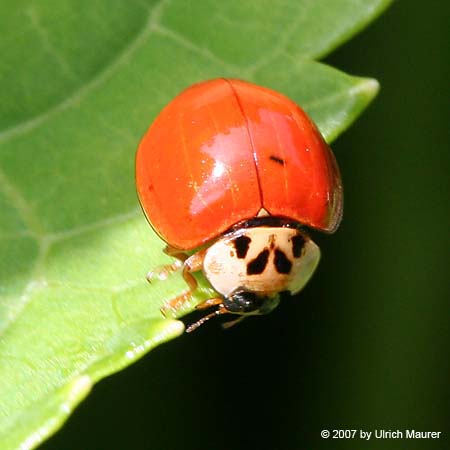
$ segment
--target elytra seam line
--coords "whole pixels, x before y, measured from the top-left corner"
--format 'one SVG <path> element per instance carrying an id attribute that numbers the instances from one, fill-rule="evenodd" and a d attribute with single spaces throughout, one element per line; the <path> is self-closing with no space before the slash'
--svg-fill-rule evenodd
<path id="1" fill-rule="evenodd" d="M 246 124 L 246 129 L 249 139 L 252 151 L 254 165 L 257 179 L 259 195 L 260 197 L 262 207 L 264 207 L 264 202 L 262 189 L 261 182 L 258 171 L 258 160 L 253 140 L 249 128 L 249 123 L 244 111 L 244 110 L 239 97 L 234 87 L 229 79 L 223 78 L 223 79 L 230 87 L 235 97 L 240 110 Z"/>

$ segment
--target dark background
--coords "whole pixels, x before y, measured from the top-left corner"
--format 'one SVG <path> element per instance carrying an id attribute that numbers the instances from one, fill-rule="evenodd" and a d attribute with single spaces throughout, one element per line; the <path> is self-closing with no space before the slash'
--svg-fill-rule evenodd
<path id="1" fill-rule="evenodd" d="M 344 220 L 336 235 L 319 237 L 323 256 L 318 272 L 299 298 L 285 301 L 272 315 L 251 320 L 223 333 L 216 322 L 159 348 L 127 370 L 100 382 L 63 428 L 41 448 L 46 449 L 212 449 L 216 450 L 263 449 L 438 449 L 449 448 L 449 298 L 448 279 L 449 181 L 448 84 L 449 77 L 448 28 L 449 8 L 443 1 L 434 9 L 420 1 L 398 1 L 370 27 L 325 60 L 348 73 L 377 77 L 382 88 L 379 96 L 358 122 L 333 145 L 342 172 L 346 194 Z M 322 429 L 406 430 L 443 431 L 441 440 L 326 440 L 319 437 Z"/>

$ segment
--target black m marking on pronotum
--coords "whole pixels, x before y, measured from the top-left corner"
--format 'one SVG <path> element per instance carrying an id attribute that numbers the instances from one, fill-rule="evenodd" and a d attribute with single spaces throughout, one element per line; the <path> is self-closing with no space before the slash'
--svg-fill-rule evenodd
<path id="1" fill-rule="evenodd" d="M 292 244 L 293 256 L 296 258 L 300 257 L 302 252 L 303 247 L 305 243 L 305 240 L 303 236 L 299 235 L 296 235 L 292 237 Z"/>
<path id="2" fill-rule="evenodd" d="M 260 252 L 258 256 L 247 264 L 247 275 L 257 275 L 262 273 L 265 269 L 267 265 L 269 256 L 269 251 L 267 248 Z"/>
<path id="3" fill-rule="evenodd" d="M 284 252 L 276 248 L 275 252 L 275 256 L 274 261 L 275 267 L 278 273 L 283 274 L 289 274 L 291 270 L 292 266 L 292 262 L 288 259 Z"/>
<path id="4" fill-rule="evenodd" d="M 249 247 L 251 240 L 249 237 L 245 236 L 240 236 L 234 240 L 233 243 L 236 250 L 237 256 L 239 259 L 243 259 L 246 257 Z"/>

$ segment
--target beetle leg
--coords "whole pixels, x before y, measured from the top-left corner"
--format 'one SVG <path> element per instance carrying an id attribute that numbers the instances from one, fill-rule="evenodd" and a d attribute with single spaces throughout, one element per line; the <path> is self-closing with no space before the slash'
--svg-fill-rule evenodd
<path id="1" fill-rule="evenodd" d="M 180 310 L 187 303 L 191 301 L 193 292 L 197 289 L 198 283 L 192 273 L 201 270 L 205 251 L 200 251 L 187 258 L 182 265 L 179 261 L 180 267 L 183 267 L 182 271 L 182 275 L 189 287 L 188 291 L 170 300 L 161 307 L 161 312 L 165 317 L 168 311 L 170 311 L 174 314 Z"/>
<path id="2" fill-rule="evenodd" d="M 150 283 L 155 279 L 161 280 L 165 280 L 173 273 L 179 270 L 183 266 L 183 262 L 177 259 L 172 264 L 160 266 L 148 272 L 146 276 L 147 281 Z"/>
<path id="3" fill-rule="evenodd" d="M 183 305 L 191 301 L 192 297 L 192 291 L 188 291 L 178 296 L 173 298 L 165 303 L 160 309 L 161 312 L 164 317 L 170 317 L 174 315 L 181 309 L 182 309 Z"/>
<path id="4" fill-rule="evenodd" d="M 172 257 L 176 260 L 171 264 L 161 266 L 156 268 L 149 272 L 146 276 L 147 281 L 151 283 L 153 279 L 165 280 L 173 273 L 177 271 L 184 266 L 184 262 L 189 258 L 187 254 L 176 248 L 168 245 L 164 248 L 164 253 Z"/>
<path id="5" fill-rule="evenodd" d="M 188 259 L 188 255 L 179 249 L 176 248 L 169 245 L 166 245 L 166 246 L 163 251 L 169 256 L 173 257 L 183 262 L 187 260 Z"/>
<path id="6" fill-rule="evenodd" d="M 223 304 L 223 299 L 221 298 L 210 298 L 201 303 L 196 306 L 196 309 L 201 310 L 209 308 L 213 306 L 215 306 Z"/>
<path id="7" fill-rule="evenodd" d="M 195 278 L 191 273 L 199 271 L 203 268 L 203 262 L 205 254 L 205 249 L 194 254 L 188 258 L 184 261 L 182 275 L 184 279 L 188 285 L 192 294 L 197 288 L 198 284 Z"/>

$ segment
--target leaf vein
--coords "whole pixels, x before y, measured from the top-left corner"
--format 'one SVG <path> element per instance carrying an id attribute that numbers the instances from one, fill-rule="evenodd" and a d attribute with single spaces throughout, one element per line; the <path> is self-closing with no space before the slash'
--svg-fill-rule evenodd
<path id="1" fill-rule="evenodd" d="M 31 6 L 24 11 L 29 20 L 39 39 L 42 46 L 50 57 L 52 57 L 60 67 L 63 73 L 69 78 L 73 80 L 77 80 L 78 78 L 74 71 L 68 63 L 59 53 L 51 42 L 47 31 L 41 23 L 38 13 L 35 8 Z"/>
<path id="2" fill-rule="evenodd" d="M 89 81 L 64 100 L 54 106 L 30 119 L 26 120 L 19 124 L 0 131 L 0 144 L 21 135 L 28 133 L 44 123 L 56 114 L 61 112 L 79 103 L 85 96 L 99 87 L 115 73 L 117 69 L 127 63 L 134 52 L 143 45 L 145 41 L 153 31 L 154 26 L 158 21 L 162 12 L 163 6 L 167 5 L 167 0 L 161 0 L 150 12 L 146 23 L 133 39 L 122 51 L 116 58 L 107 65 L 95 76 Z"/>
<path id="3" fill-rule="evenodd" d="M 331 102 L 345 98 L 354 101 L 354 96 L 361 93 L 366 92 L 371 93 L 375 89 L 377 89 L 378 83 L 372 79 L 368 78 L 363 80 L 362 80 L 357 84 L 349 88 L 344 89 L 336 92 L 332 95 L 327 96 L 318 98 L 315 100 L 308 102 L 304 104 L 305 109 L 318 108 Z"/>
<path id="4" fill-rule="evenodd" d="M 126 213 L 120 214 L 104 219 L 93 222 L 89 224 L 79 226 L 69 230 L 65 230 L 52 233 L 46 235 L 45 238 L 50 240 L 52 243 L 66 239 L 72 238 L 87 233 L 109 226 L 125 222 L 130 220 L 139 218 L 141 214 L 139 209 L 136 208 Z"/>
<path id="5" fill-rule="evenodd" d="M 258 60 L 246 68 L 246 71 L 252 76 L 261 68 L 268 64 L 276 58 L 284 53 L 289 42 L 292 36 L 295 32 L 300 24 L 304 20 L 305 14 L 305 5 L 300 2 L 298 2 L 299 7 L 294 19 L 289 26 L 286 27 L 284 31 L 280 36 L 277 44 L 272 52 L 267 52 Z"/>
<path id="6" fill-rule="evenodd" d="M 160 35 L 168 38 L 187 49 L 188 49 L 208 59 L 214 63 L 220 64 L 222 66 L 227 70 L 236 72 L 242 69 L 224 60 L 212 52 L 208 48 L 199 46 L 194 42 L 178 32 L 158 23 L 154 23 L 153 28 L 154 32 Z"/>
<path id="7" fill-rule="evenodd" d="M 42 225 L 37 216 L 34 212 L 33 209 L 23 195 L 17 188 L 8 178 L 2 168 L 0 166 L 0 190 L 10 202 L 12 207 L 18 212 L 25 225 L 32 233 L 37 240 L 44 234 L 44 232 Z"/>

